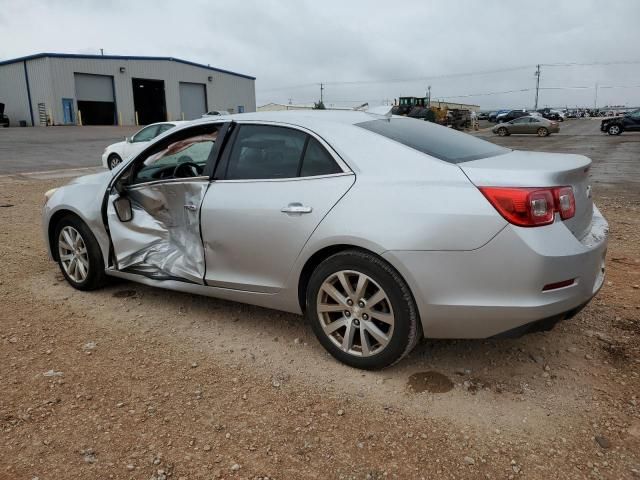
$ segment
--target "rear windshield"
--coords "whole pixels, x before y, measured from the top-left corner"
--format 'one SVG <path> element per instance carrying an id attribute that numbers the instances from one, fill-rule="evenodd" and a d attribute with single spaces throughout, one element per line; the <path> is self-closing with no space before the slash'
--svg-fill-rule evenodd
<path id="1" fill-rule="evenodd" d="M 455 164 L 468 161 L 500 155 L 511 151 L 471 135 L 425 121 L 408 118 L 393 118 L 389 119 L 378 119 L 356 124 L 360 127 L 383 136 L 419 151 L 444 161 Z"/>

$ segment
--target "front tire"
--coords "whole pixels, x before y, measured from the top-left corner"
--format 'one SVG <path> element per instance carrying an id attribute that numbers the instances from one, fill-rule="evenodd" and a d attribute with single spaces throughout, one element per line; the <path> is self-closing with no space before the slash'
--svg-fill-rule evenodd
<path id="1" fill-rule="evenodd" d="M 106 276 L 104 272 L 104 263 L 101 251 L 97 241 L 87 225 L 76 216 L 66 216 L 59 221 L 54 231 L 54 247 L 60 269 L 68 283 L 76 289 L 85 291 L 92 290 L 102 287 L 106 282 Z"/>
<path id="2" fill-rule="evenodd" d="M 329 257 L 316 268 L 309 281 L 306 297 L 306 316 L 320 342 L 328 352 L 338 360 L 352 367 L 369 370 L 385 368 L 399 361 L 415 347 L 421 335 L 421 329 L 416 306 L 408 286 L 395 269 L 377 256 L 358 250 L 348 250 Z"/>
<path id="3" fill-rule="evenodd" d="M 111 154 L 108 158 L 108 166 L 111 171 L 114 168 L 122 162 L 122 160 L 120 156 L 114 153 L 115 154 Z"/>
<path id="4" fill-rule="evenodd" d="M 618 125 L 612 125 L 610 126 L 609 126 L 607 131 L 609 135 L 620 135 L 622 132 L 622 130 L 620 126 Z"/>

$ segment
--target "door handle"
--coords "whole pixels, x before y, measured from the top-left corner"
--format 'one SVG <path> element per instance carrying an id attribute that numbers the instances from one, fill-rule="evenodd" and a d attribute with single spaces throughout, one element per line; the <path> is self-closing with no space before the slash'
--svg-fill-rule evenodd
<path id="1" fill-rule="evenodd" d="M 281 211 L 282 213 L 291 214 L 305 214 L 310 213 L 313 211 L 312 207 L 302 205 L 301 203 L 295 202 L 290 204 L 287 206 L 282 208 Z"/>
<path id="2" fill-rule="evenodd" d="M 195 211 L 197 210 L 197 206 L 192 204 L 188 204 L 184 205 L 184 208 L 189 211 Z"/>

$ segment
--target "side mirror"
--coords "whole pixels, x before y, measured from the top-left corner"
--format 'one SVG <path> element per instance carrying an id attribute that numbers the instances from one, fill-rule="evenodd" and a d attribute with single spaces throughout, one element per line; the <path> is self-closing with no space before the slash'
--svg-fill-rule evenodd
<path id="1" fill-rule="evenodd" d="M 122 222 L 127 222 L 131 221 L 133 217 L 133 213 L 131 203 L 129 198 L 121 196 L 114 200 L 113 205 L 119 220 Z"/>

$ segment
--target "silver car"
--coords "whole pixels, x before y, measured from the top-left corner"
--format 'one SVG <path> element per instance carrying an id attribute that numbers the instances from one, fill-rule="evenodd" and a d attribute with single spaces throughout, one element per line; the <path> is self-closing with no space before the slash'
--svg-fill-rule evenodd
<path id="1" fill-rule="evenodd" d="M 513 134 L 535 134 L 541 137 L 549 136 L 552 133 L 559 133 L 559 124 L 555 121 L 551 121 L 536 115 L 530 115 L 517 118 L 508 122 L 498 124 L 492 128 L 492 132 L 500 136 L 507 136 Z"/>
<path id="2" fill-rule="evenodd" d="M 98 289 L 109 275 L 162 288 L 243 302 L 305 315 L 321 343 L 337 359 L 356 368 L 383 368 L 403 358 L 421 338 L 481 338 L 522 333 L 549 326 L 578 312 L 603 284 L 608 225 L 592 201 L 588 173 L 591 161 L 584 156 L 514 151 L 422 120 L 361 112 L 291 111 L 255 113 L 198 120 L 169 130 L 117 170 L 79 178 L 68 185 L 47 192 L 43 216 L 46 243 L 69 283 L 79 290 Z"/>

